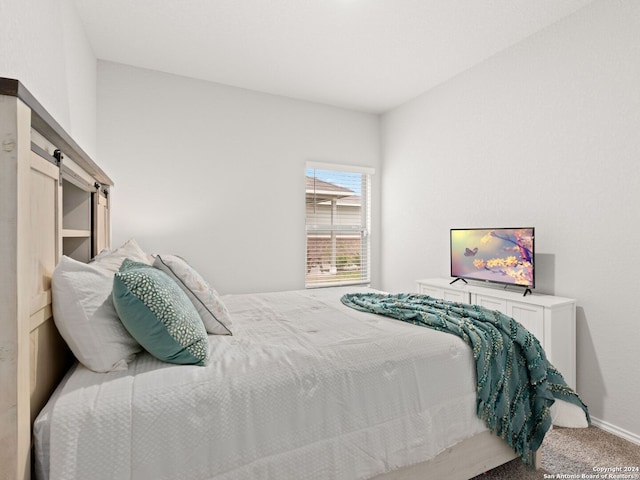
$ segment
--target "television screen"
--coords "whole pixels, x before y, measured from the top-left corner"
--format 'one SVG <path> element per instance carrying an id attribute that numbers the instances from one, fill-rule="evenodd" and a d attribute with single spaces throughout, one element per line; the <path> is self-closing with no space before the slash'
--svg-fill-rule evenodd
<path id="1" fill-rule="evenodd" d="M 523 286 L 529 288 L 533 288 L 535 283 L 534 268 L 534 227 L 529 228 L 451 229 L 451 277 Z"/>

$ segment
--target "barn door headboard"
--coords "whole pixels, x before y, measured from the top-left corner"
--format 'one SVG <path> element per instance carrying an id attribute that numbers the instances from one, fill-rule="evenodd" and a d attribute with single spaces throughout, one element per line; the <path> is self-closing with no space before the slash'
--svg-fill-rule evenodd
<path id="1" fill-rule="evenodd" d="M 0 392 L 0 480 L 23 480 L 31 477 L 31 431 L 33 421 L 72 362 L 73 357 L 58 333 L 53 321 L 51 303 L 51 274 L 63 254 L 86 262 L 102 249 L 109 246 L 109 189 L 114 183 L 48 113 L 20 82 L 12 79 L 0 78 Z"/>

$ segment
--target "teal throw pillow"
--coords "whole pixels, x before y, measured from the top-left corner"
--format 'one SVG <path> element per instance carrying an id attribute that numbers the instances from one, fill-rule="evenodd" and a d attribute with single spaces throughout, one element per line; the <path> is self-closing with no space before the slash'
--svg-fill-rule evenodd
<path id="1" fill-rule="evenodd" d="M 150 354 L 163 361 L 170 363 L 204 365 L 208 359 L 209 354 L 207 332 L 197 311 L 187 296 L 175 282 L 163 272 L 149 265 L 125 259 L 122 264 L 118 273 L 114 274 L 113 289 L 113 302 L 117 313 L 126 329 Z"/>

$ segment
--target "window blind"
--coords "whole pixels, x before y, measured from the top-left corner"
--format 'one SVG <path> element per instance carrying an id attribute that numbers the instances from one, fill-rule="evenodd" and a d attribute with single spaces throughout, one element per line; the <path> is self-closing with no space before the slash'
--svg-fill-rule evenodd
<path id="1" fill-rule="evenodd" d="M 305 284 L 307 288 L 342 285 L 370 283 L 370 220 L 371 170 L 348 167 L 338 169 L 312 168 L 306 168 L 306 261 Z"/>

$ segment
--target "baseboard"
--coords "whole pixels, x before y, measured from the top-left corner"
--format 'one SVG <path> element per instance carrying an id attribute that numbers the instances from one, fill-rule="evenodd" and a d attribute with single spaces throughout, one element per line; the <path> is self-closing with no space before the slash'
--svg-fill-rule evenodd
<path id="1" fill-rule="evenodd" d="M 593 417 L 591 417 L 591 421 L 593 425 L 612 434 L 622 438 L 628 441 L 637 445 L 640 445 L 640 436 L 604 421 Z"/>

